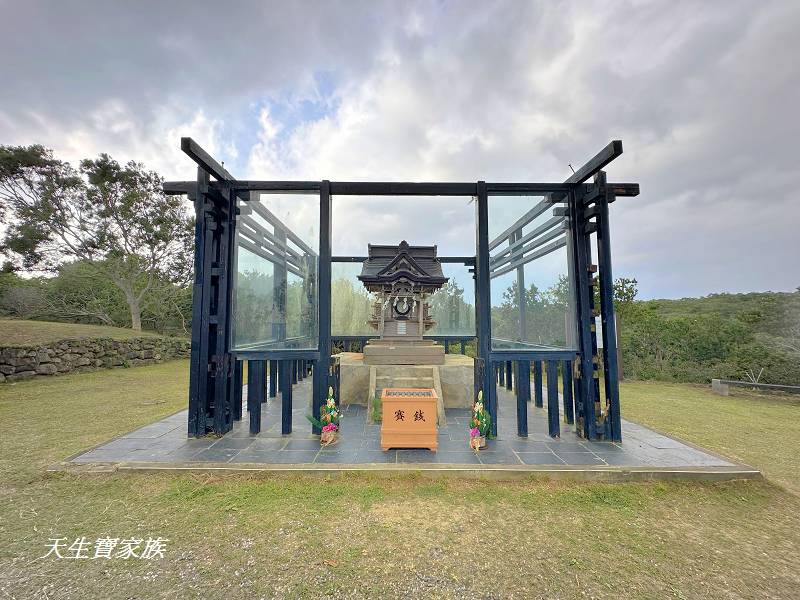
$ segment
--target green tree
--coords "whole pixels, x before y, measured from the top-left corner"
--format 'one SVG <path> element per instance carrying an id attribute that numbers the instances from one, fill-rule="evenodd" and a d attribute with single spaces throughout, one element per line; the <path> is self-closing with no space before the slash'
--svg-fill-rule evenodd
<path id="1" fill-rule="evenodd" d="M 161 188 L 162 178 L 135 161 L 123 166 L 104 153 L 94 160 L 82 160 L 79 171 L 54 157 L 52 151 L 41 146 L 16 147 L 0 146 L 0 199 L 3 215 L 11 215 L 0 250 L 17 258 L 25 269 L 53 270 L 64 261 L 80 260 L 93 267 L 97 275 L 110 281 L 123 293 L 130 315 L 131 328 L 141 330 L 142 313 L 154 288 L 167 281 L 176 291 L 188 285 L 191 275 L 192 225 L 179 196 L 165 196 Z"/>

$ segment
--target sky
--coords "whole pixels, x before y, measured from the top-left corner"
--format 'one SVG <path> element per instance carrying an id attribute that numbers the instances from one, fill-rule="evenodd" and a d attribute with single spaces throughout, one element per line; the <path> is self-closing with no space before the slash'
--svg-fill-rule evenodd
<path id="1" fill-rule="evenodd" d="M 640 182 L 641 196 L 619 199 L 611 208 L 614 276 L 636 277 L 642 298 L 672 298 L 722 292 L 791 291 L 800 286 L 800 206 L 796 197 L 800 144 L 800 35 L 800 1 L 597 2 L 448 1 L 406 2 L 208 2 L 0 1 L 0 144 L 44 144 L 72 162 L 104 152 L 121 161 L 137 160 L 170 179 L 193 179 L 195 165 L 180 151 L 179 137 L 191 136 L 239 178 L 270 179 L 412 181 L 561 181 L 613 139 L 623 139 L 625 153 L 607 167 L 609 182 Z M 438 243 L 443 254 L 458 254 L 474 246 L 474 209 L 468 200 L 334 198 L 334 251 L 364 255 L 367 243 Z"/>

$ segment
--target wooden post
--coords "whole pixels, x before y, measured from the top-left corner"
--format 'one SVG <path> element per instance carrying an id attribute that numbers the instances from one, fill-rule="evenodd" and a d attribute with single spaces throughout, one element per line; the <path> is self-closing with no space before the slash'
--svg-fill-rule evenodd
<path id="1" fill-rule="evenodd" d="M 331 359 L 331 291 L 332 221 L 330 185 L 329 181 L 325 180 L 320 183 L 320 223 L 318 283 L 318 322 L 319 326 L 318 339 L 318 345 L 319 357 L 313 368 L 312 391 L 312 412 L 315 417 L 319 416 L 321 407 L 327 396 L 328 378 Z M 319 434 L 320 430 L 317 426 L 312 426 L 312 433 Z"/>
<path id="2" fill-rule="evenodd" d="M 278 366 L 278 361 L 274 360 L 269 360 L 269 398 L 276 398 L 277 394 Z"/>
<path id="3" fill-rule="evenodd" d="M 249 431 L 251 435 L 257 435 L 261 429 L 261 405 L 264 400 L 265 392 L 265 384 L 264 380 L 265 372 L 265 363 L 261 360 L 250 360 L 248 363 L 248 379 L 247 402 L 249 417 Z"/>
<path id="4" fill-rule="evenodd" d="M 579 377 L 576 388 L 576 405 L 578 409 L 576 420 L 578 432 L 582 437 L 593 440 L 597 438 L 594 386 L 593 381 L 593 358 L 591 325 L 592 319 L 592 289 L 590 279 L 591 256 L 585 228 L 586 222 L 582 201 L 577 195 L 574 189 L 569 192 L 569 205 L 571 236 L 575 260 L 573 274 L 576 286 L 576 305 L 577 313 Z"/>
<path id="5" fill-rule="evenodd" d="M 517 406 L 517 422 L 518 436 L 524 437 L 528 437 L 528 426 L 527 421 L 528 415 L 527 406 L 531 399 L 530 388 L 530 361 L 518 361 L 517 366 L 516 392 Z"/>
<path id="6" fill-rule="evenodd" d="M 533 364 L 534 370 L 534 392 L 535 406 L 539 408 L 543 408 L 543 392 L 542 387 L 543 383 L 542 370 L 542 365 L 540 360 L 536 360 Z"/>
<path id="7" fill-rule="evenodd" d="M 558 400 L 558 382 L 557 361 L 549 359 L 546 363 L 548 404 L 548 423 L 549 435 L 554 438 L 560 437 L 559 401 Z"/>
<path id="8" fill-rule="evenodd" d="M 573 388 L 572 368 L 572 361 L 562 361 L 562 391 L 564 407 L 564 413 L 566 424 L 574 424 Z"/>
<path id="9" fill-rule="evenodd" d="M 292 430 L 292 365 L 293 361 L 289 360 L 281 360 L 280 365 L 281 406 L 282 419 L 281 432 L 285 435 L 290 434 Z"/>
<path id="10" fill-rule="evenodd" d="M 478 181 L 476 189 L 476 261 L 475 265 L 476 305 L 477 356 L 483 360 L 485 365 L 483 390 L 484 390 L 485 405 L 492 418 L 492 435 L 496 435 L 497 429 L 498 408 L 496 401 L 496 386 L 494 382 L 494 370 L 490 360 L 491 338 L 491 310 L 489 256 L 488 221 L 488 195 L 485 181 Z"/>
<path id="11" fill-rule="evenodd" d="M 510 391 L 513 387 L 513 379 L 512 375 L 513 369 L 513 361 L 507 361 L 505 365 L 506 381 L 505 380 L 506 389 Z"/>
<path id="12" fill-rule="evenodd" d="M 233 415 L 234 421 L 240 421 L 242 418 L 242 409 L 243 403 L 242 399 L 243 379 L 243 362 L 240 360 L 234 360 L 234 374 L 231 380 L 231 383 L 233 387 L 231 394 L 233 410 Z"/>
<path id="13" fill-rule="evenodd" d="M 616 323 L 613 302 L 613 285 L 608 210 L 608 199 L 605 192 L 606 178 L 604 171 L 600 171 L 595 177 L 595 184 L 602 187 L 604 191 L 596 201 L 598 212 L 597 219 L 598 225 L 597 230 L 598 274 L 600 297 L 600 310 L 602 323 L 604 384 L 611 439 L 616 442 L 622 442 L 620 412 Z"/>
<path id="14" fill-rule="evenodd" d="M 190 367 L 188 424 L 188 436 L 200 437 L 206 434 L 209 370 L 209 334 L 208 330 L 212 255 L 211 248 L 213 234 L 210 230 L 213 221 L 207 201 L 206 194 L 209 181 L 209 174 L 199 166 L 197 172 L 197 185 L 193 197 L 196 217 L 195 230 L 194 277 L 192 304 L 192 329 Z"/>

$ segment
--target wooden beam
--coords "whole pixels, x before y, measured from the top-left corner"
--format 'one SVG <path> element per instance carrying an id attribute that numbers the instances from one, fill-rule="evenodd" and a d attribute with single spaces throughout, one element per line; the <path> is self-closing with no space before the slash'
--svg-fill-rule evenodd
<path id="1" fill-rule="evenodd" d="M 553 203 L 548 197 L 537 204 L 489 243 L 489 251 L 506 241 L 511 233 L 527 225 L 531 221 L 546 211 Z"/>
<path id="2" fill-rule="evenodd" d="M 316 256 L 318 253 L 311 248 L 263 204 L 255 200 L 251 206 L 254 211 L 274 226 L 276 235 L 279 228 L 285 233 L 286 237 L 305 252 L 312 255 Z"/>
<path id="3" fill-rule="evenodd" d="M 164 181 L 162 185 L 162 189 L 166 195 L 188 195 L 195 192 L 198 184 L 194 181 L 172 181 L 168 182 Z"/>
<path id="4" fill-rule="evenodd" d="M 233 185 L 236 192 L 251 191 L 276 193 L 280 192 L 302 194 L 306 193 L 313 194 L 318 193 L 320 189 L 320 181 L 271 181 L 250 180 L 246 181 L 236 181 Z M 250 201 L 250 197 L 243 197 L 243 200 Z"/>
<path id="5" fill-rule="evenodd" d="M 542 248 L 525 256 L 521 259 L 516 259 L 510 264 L 491 273 L 491 278 L 495 278 L 505 274 L 520 266 L 544 256 L 565 246 L 566 246 L 566 237 L 562 235 L 562 237 Z"/>
<path id="6" fill-rule="evenodd" d="M 496 270 L 508 263 L 519 266 L 528 262 L 525 257 L 528 253 L 561 236 L 564 232 L 563 226 L 559 228 L 554 229 L 535 239 L 515 252 L 506 256 L 498 258 L 496 262 L 492 264 L 491 269 Z"/>
<path id="7" fill-rule="evenodd" d="M 515 241 L 511 242 L 508 247 L 504 248 L 495 256 L 490 258 L 490 263 L 493 266 L 498 266 L 497 264 L 503 256 L 510 253 L 514 254 L 514 250 L 559 224 L 563 224 L 565 221 L 564 217 L 553 217 L 524 236 L 519 236 L 515 237 Z M 521 233 L 521 229 L 518 229 L 517 234 Z"/>
<path id="8" fill-rule="evenodd" d="M 232 175 L 198 144 L 190 137 L 181 137 L 181 150 L 185 153 L 201 167 L 212 176 L 219 181 L 234 181 L 235 179 Z"/>
<path id="9" fill-rule="evenodd" d="M 608 183 L 606 186 L 610 193 L 611 193 L 615 196 L 624 197 L 634 197 L 640 195 L 640 184 L 636 183 Z"/>
<path id="10" fill-rule="evenodd" d="M 276 256 L 260 246 L 240 236 L 238 243 L 239 247 L 243 248 L 256 255 L 270 262 L 274 263 L 285 262 L 284 260 Z M 286 263 L 286 270 L 299 277 L 304 278 L 303 274 L 293 265 L 289 263 Z"/>
<path id="11" fill-rule="evenodd" d="M 541 360 L 537 360 L 533 363 L 534 371 L 533 369 L 534 377 L 534 403 L 537 408 L 543 408 L 543 393 L 542 386 L 543 382 L 542 371 L 542 364 Z"/>
<path id="12" fill-rule="evenodd" d="M 439 183 L 417 182 L 330 182 L 331 195 L 369 195 L 380 196 L 385 195 L 394 196 L 410 195 L 427 196 L 475 196 L 477 192 L 476 183 Z"/>
<path id="13" fill-rule="evenodd" d="M 239 217 L 239 222 L 247 225 L 254 233 L 268 241 L 283 253 L 287 254 L 296 259 L 302 259 L 301 253 L 291 247 L 283 241 L 278 239 L 274 234 L 269 231 L 258 221 L 253 217 L 249 215 L 244 215 Z"/>
<path id="14" fill-rule="evenodd" d="M 577 184 L 582 183 L 591 177 L 612 161 L 623 153 L 622 140 L 613 140 L 597 154 L 588 161 L 582 166 L 571 176 L 565 180 L 565 184 Z"/>
<path id="15" fill-rule="evenodd" d="M 502 183 L 487 183 L 487 192 L 491 195 L 516 196 L 538 196 L 548 194 L 553 194 L 552 202 L 556 202 L 565 201 L 567 193 L 570 185 L 562 183 L 536 183 L 514 182 L 508 183 L 504 182 Z"/>

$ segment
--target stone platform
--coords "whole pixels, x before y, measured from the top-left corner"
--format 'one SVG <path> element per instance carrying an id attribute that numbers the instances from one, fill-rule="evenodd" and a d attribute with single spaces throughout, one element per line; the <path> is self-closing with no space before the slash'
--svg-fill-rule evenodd
<path id="1" fill-rule="evenodd" d="M 428 340 L 407 340 L 400 338 L 383 337 L 385 338 L 369 340 L 364 348 L 363 357 L 364 363 L 370 365 L 445 365 L 445 354 L 443 346 Z"/>
<path id="2" fill-rule="evenodd" d="M 269 400 L 262 408 L 262 433 L 249 436 L 246 406 L 241 420 L 225 437 L 186 438 L 187 414 L 185 410 L 91 449 L 50 468 L 97 472 L 113 470 L 195 470 L 207 472 L 232 471 L 301 471 L 327 475 L 355 471 L 388 472 L 414 471 L 433 477 L 527 478 L 537 476 L 595 481 L 622 481 L 663 479 L 718 480 L 760 477 L 758 471 L 623 419 L 623 443 L 591 442 L 577 437 L 572 426 L 562 424 L 562 438 L 554 439 L 547 436 L 547 409 L 529 405 L 528 418 L 529 437 L 516 436 L 514 395 L 499 388 L 498 438 L 488 442 L 488 447 L 477 454 L 468 448 L 469 408 L 447 408 L 447 425 L 438 428 L 438 452 L 419 449 L 393 449 L 385 452 L 380 450 L 380 424 L 367 424 L 365 407 L 353 403 L 343 409 L 341 440 L 333 445 L 321 449 L 318 436 L 312 436 L 305 415 L 310 413 L 311 381 L 307 380 L 295 387 L 292 415 L 293 433 L 285 436 L 280 434 L 281 412 L 280 398 Z"/>
<path id="3" fill-rule="evenodd" d="M 371 365 L 365 363 L 363 353 L 342 353 L 337 355 L 340 359 L 340 396 L 342 405 L 358 404 L 368 408 L 381 389 L 390 387 L 413 388 L 433 388 L 442 399 L 444 408 L 472 408 L 474 362 L 472 358 L 458 354 L 445 354 L 443 365 Z"/>

